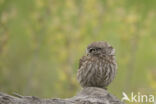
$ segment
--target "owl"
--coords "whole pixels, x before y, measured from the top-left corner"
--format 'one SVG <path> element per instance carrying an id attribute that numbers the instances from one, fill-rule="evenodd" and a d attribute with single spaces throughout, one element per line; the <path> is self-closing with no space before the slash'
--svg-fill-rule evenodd
<path id="1" fill-rule="evenodd" d="M 77 78 L 80 84 L 83 88 L 86 87 L 97 87 L 107 89 L 107 87 L 113 80 L 116 74 L 117 68 L 117 64 L 115 58 L 115 50 L 111 45 L 106 42 L 102 41 L 97 41 L 99 42 L 94 42 L 88 45 L 88 47 L 86 49 L 86 55 L 85 55 L 80 59 L 78 72 L 77 73 Z"/>

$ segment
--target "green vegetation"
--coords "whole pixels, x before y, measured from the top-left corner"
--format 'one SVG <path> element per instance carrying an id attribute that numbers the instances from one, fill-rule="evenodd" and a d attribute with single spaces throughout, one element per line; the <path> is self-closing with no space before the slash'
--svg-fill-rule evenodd
<path id="1" fill-rule="evenodd" d="M 115 47 L 118 65 L 118 72 L 116 78 L 110 86 L 108 90 L 121 99 L 122 91 L 128 94 L 131 92 L 140 92 L 144 94 L 156 94 L 156 19 L 156 0 L 0 0 L 0 91 L 9 93 L 16 92 L 25 95 L 32 95 L 42 97 L 71 97 L 81 88 L 76 79 L 76 76 L 79 60 L 85 52 L 85 48 L 90 42 L 101 40 L 107 41 Z"/>

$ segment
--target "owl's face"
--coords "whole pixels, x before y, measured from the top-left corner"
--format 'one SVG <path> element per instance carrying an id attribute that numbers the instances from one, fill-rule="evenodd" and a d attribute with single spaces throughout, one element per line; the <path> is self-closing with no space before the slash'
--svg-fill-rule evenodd
<path id="1" fill-rule="evenodd" d="M 104 55 L 115 55 L 115 50 L 111 45 L 106 42 L 101 41 L 99 42 L 94 42 L 89 45 L 88 46 L 86 50 L 87 55 L 95 56 Z"/>

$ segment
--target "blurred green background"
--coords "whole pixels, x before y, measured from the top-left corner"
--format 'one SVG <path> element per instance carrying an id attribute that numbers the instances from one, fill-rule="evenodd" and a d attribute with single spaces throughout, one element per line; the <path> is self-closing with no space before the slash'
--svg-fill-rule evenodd
<path id="1" fill-rule="evenodd" d="M 121 98 L 123 91 L 130 95 L 132 91 L 136 93 L 140 92 L 143 94 L 156 94 L 156 20 L 156 0 L 0 0 L 0 91 L 8 93 L 16 92 L 25 95 L 30 95 L 42 97 L 59 97 L 64 98 L 73 96 L 81 89 L 76 79 L 76 74 L 78 67 L 79 60 L 83 54 L 84 55 L 86 46 L 91 42 L 101 40 L 107 41 L 114 46 L 116 50 L 116 54 L 118 65 L 118 70 L 117 75 L 113 83 L 109 86 L 108 90 L 119 98 Z"/>

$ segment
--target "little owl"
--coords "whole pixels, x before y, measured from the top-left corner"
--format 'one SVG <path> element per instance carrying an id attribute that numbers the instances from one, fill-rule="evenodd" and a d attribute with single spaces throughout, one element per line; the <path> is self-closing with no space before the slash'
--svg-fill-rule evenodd
<path id="1" fill-rule="evenodd" d="M 94 42 L 89 45 L 88 46 L 86 50 L 86 55 L 84 56 L 80 59 L 79 68 L 77 74 L 77 78 L 80 83 L 82 87 L 98 87 L 106 89 L 108 85 L 112 82 L 115 76 L 117 68 L 117 66 L 115 58 L 115 50 L 111 45 L 106 42 L 101 41 L 99 42 Z"/>

